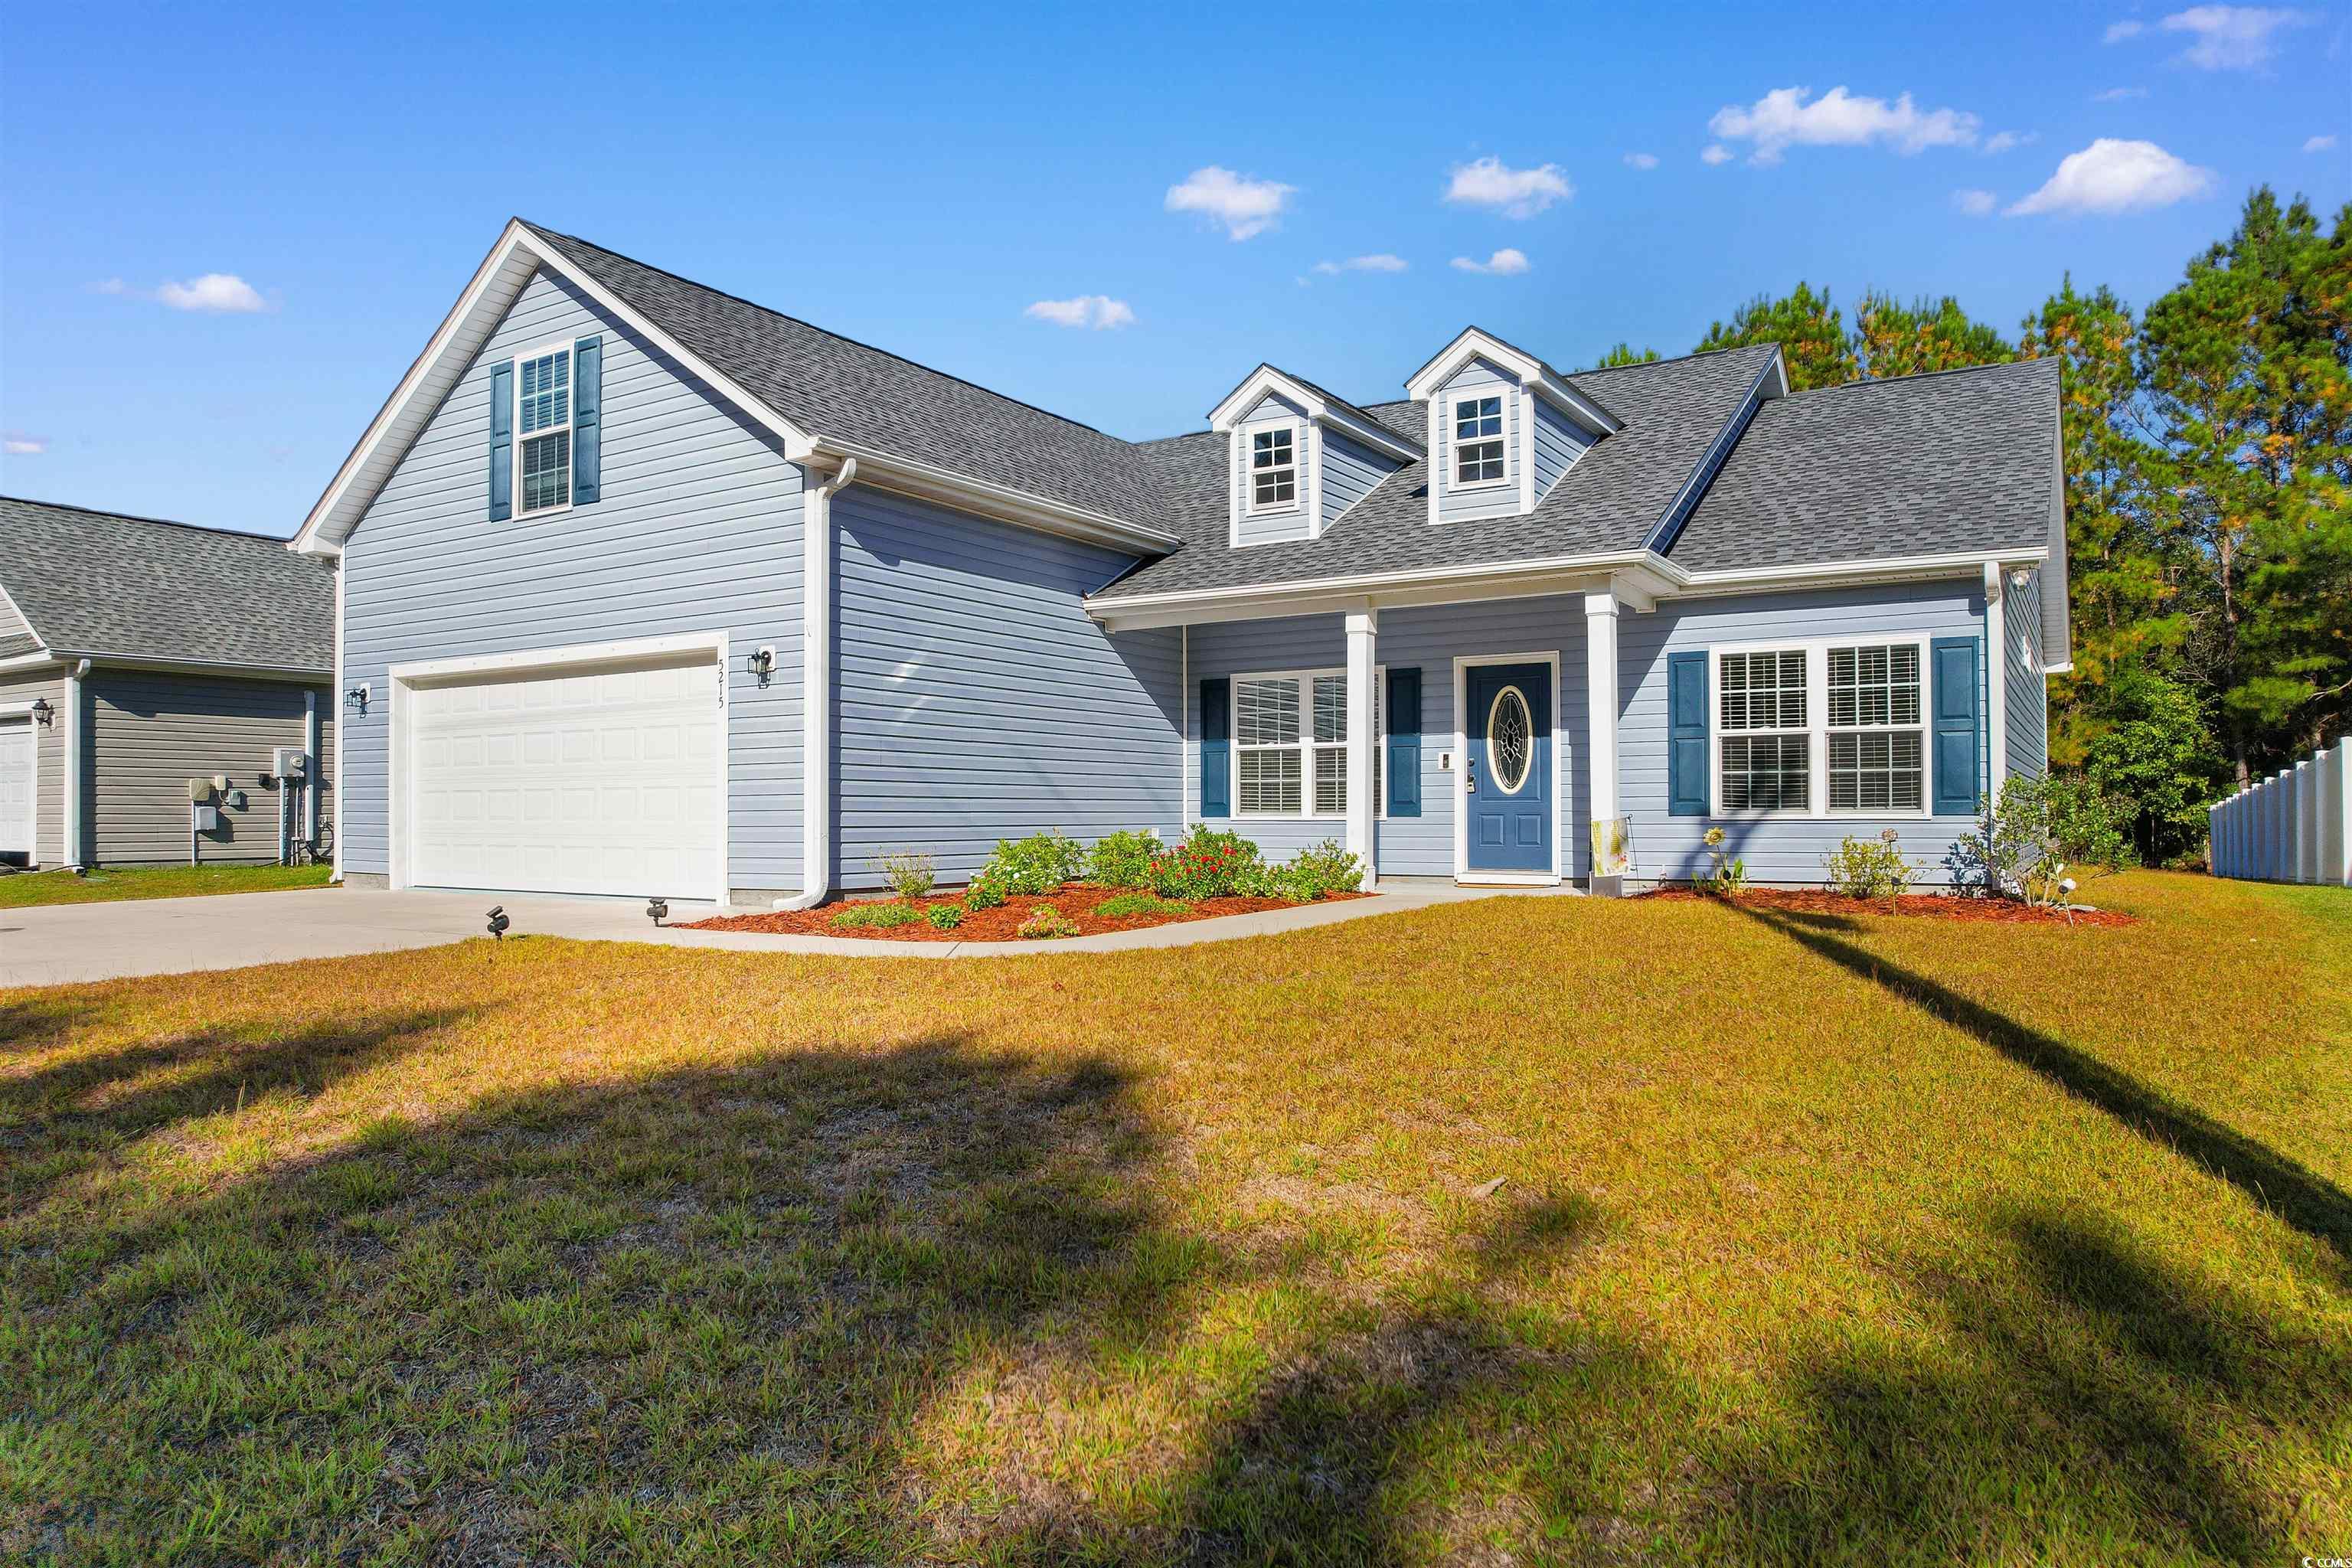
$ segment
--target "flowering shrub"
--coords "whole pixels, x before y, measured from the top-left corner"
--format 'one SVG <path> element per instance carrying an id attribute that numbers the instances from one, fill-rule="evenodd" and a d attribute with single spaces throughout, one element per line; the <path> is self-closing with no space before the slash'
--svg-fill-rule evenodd
<path id="1" fill-rule="evenodd" d="M 982 877 L 973 880 L 967 888 L 963 902 L 967 909 L 973 911 L 981 911 L 998 907 L 1005 902 L 1007 895 L 1002 883 L 991 879 L 984 872 Z"/>
<path id="2" fill-rule="evenodd" d="M 1830 886 L 1835 890 L 1858 899 L 1884 898 L 1892 900 L 1907 888 L 1916 876 L 1916 870 L 1900 848 L 1896 829 L 1887 828 L 1874 841 L 1849 836 L 1825 858 Z"/>
<path id="3" fill-rule="evenodd" d="M 1018 928 L 1017 934 L 1025 939 L 1054 939 L 1077 935 L 1080 928 L 1051 904 L 1036 906 Z"/>
<path id="4" fill-rule="evenodd" d="M 1204 824 L 1195 824 L 1182 842 L 1152 858 L 1148 868 L 1150 889 L 1160 897 L 1192 901 L 1246 893 L 1265 887 L 1267 875 L 1256 844 L 1233 832 L 1210 830 Z"/>
<path id="5" fill-rule="evenodd" d="M 1328 839 L 1300 851 L 1289 861 L 1270 872 L 1271 895 L 1295 902 L 1311 901 L 1329 894 L 1360 890 L 1362 879 L 1361 861 L 1335 840 Z"/>
<path id="6" fill-rule="evenodd" d="M 1138 889 L 1149 885 L 1151 861 L 1167 848 L 1154 833 L 1124 830 L 1103 837 L 1092 847 L 1087 862 L 1087 879 L 1099 886 L 1117 889 Z"/>
<path id="7" fill-rule="evenodd" d="M 1718 896 L 1735 897 L 1744 890 L 1746 882 L 1744 858 L 1728 855 L 1725 849 L 1727 836 L 1722 827 L 1709 827 L 1703 837 L 1708 849 L 1713 865 L 1707 889 Z"/>
<path id="8" fill-rule="evenodd" d="M 994 884 L 1008 893 L 1040 895 L 1052 893 L 1081 874 L 1086 852 L 1076 840 L 1055 832 L 1046 832 L 1018 840 L 1001 840 L 978 879 Z"/>

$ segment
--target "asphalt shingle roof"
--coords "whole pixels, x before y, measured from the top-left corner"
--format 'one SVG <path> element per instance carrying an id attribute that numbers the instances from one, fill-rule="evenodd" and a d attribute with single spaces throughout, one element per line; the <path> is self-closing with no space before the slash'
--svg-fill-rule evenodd
<path id="1" fill-rule="evenodd" d="M 1226 450 L 1223 440 L 1206 433 L 1143 444 L 1165 499 L 1160 524 L 1185 541 L 1175 552 L 1143 565 L 1096 596 L 1107 600 L 1159 593 L 1275 584 L 1450 565 L 1477 564 L 1637 549 L 1669 507 L 1775 352 L 1766 345 L 1590 372 L 1565 378 L 1622 418 L 1624 427 L 1595 444 L 1528 515 L 1429 526 L 1424 463 L 1408 463 L 1344 513 L 1321 539 L 1230 549 L 1227 544 Z M 1366 412 L 1401 433 L 1426 427 L 1422 405 L 1409 401 L 1369 405 Z"/>
<path id="2" fill-rule="evenodd" d="M 1694 572 L 2046 545 L 2058 441 L 2059 361 L 2043 359 L 1807 391 L 1764 404 L 1667 552 L 1668 559 Z"/>
<path id="3" fill-rule="evenodd" d="M 1103 432 L 567 236 L 526 223 L 524 226 L 676 341 L 803 430 L 936 467 L 1141 526 L 1151 526 L 1159 500 L 1134 445 Z"/>
<path id="4" fill-rule="evenodd" d="M 0 582 L 41 645 L 56 652 L 330 672 L 333 667 L 333 574 L 326 562 L 289 552 L 282 540 L 10 498 L 0 498 Z"/>

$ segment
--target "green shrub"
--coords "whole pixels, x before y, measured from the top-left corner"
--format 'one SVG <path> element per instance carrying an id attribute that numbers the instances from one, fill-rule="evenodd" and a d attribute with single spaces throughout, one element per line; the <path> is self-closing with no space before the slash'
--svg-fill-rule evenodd
<path id="1" fill-rule="evenodd" d="M 1328 839 L 1299 851 L 1292 859 L 1272 871 L 1268 879 L 1272 889 L 1271 895 L 1297 902 L 1311 901 L 1329 894 L 1361 890 L 1362 863 L 1336 840 Z"/>
<path id="2" fill-rule="evenodd" d="M 928 907 L 923 911 L 923 917 L 935 930 L 950 931 L 958 928 L 966 917 L 964 908 L 953 903 L 941 903 Z"/>
<path id="3" fill-rule="evenodd" d="M 1209 829 L 1204 824 L 1194 824 L 1182 842 L 1155 857 L 1150 867 L 1150 889 L 1160 897 L 1194 901 L 1226 896 L 1267 896 L 1264 891 L 1251 892 L 1267 887 L 1266 873 L 1257 845 L 1235 833 Z"/>
<path id="4" fill-rule="evenodd" d="M 930 855 L 901 852 L 880 857 L 877 863 L 888 886 L 903 899 L 911 900 L 921 898 L 931 891 L 936 883 L 934 859 Z"/>
<path id="5" fill-rule="evenodd" d="M 1036 907 L 1017 929 L 1017 935 L 1028 939 L 1057 939 L 1079 934 L 1079 927 L 1053 906 L 1046 904 Z"/>
<path id="6" fill-rule="evenodd" d="M 890 929 L 913 923 L 924 917 L 913 906 L 900 902 L 867 902 L 851 905 L 834 915 L 828 922 L 838 929 Z"/>
<path id="7" fill-rule="evenodd" d="M 1089 880 L 1100 886 L 1117 889 L 1138 889 L 1149 885 L 1151 861 L 1166 848 L 1155 834 L 1123 829 L 1098 839 L 1089 853 L 1087 874 Z"/>
<path id="8" fill-rule="evenodd" d="M 1123 894 L 1106 900 L 1096 907 L 1095 913 L 1107 918 L 1124 918 L 1139 916 L 1174 916 L 1190 913 L 1192 906 L 1181 900 L 1166 900 L 1148 892 L 1138 891 Z"/>
<path id="9" fill-rule="evenodd" d="M 998 907 L 1005 902 L 1007 895 L 1003 886 L 983 875 L 968 885 L 963 901 L 966 908 L 972 911 L 981 911 Z"/>
<path id="10" fill-rule="evenodd" d="M 2040 903 L 2061 901 L 2070 863 L 2093 875 L 2132 864 L 2134 856 L 2123 832 L 2129 807 L 2107 795 L 2087 779 L 2053 776 L 2012 778 L 2002 785 L 1998 804 L 1981 801 L 1979 830 L 1958 839 L 1950 861 L 1955 881 L 1974 890 Z"/>
<path id="11" fill-rule="evenodd" d="M 1035 834 L 1019 840 L 1001 840 L 980 877 L 1002 888 L 1009 894 L 1048 895 L 1080 876 L 1084 863 L 1084 849 L 1076 841 L 1058 833 Z"/>
<path id="12" fill-rule="evenodd" d="M 1848 836 L 1826 858 L 1829 884 L 1833 890 L 1859 899 L 1893 899 L 1901 894 L 1916 877 L 1916 869 L 1900 848 L 1897 831 L 1888 827 L 1874 840 Z"/>

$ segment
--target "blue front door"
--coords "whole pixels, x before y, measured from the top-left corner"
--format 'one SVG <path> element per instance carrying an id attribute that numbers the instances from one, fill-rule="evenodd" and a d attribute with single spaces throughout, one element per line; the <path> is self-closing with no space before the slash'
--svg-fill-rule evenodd
<path id="1" fill-rule="evenodd" d="M 1550 873 L 1553 868 L 1553 806 L 1550 667 L 1546 664 L 1472 666 L 1466 682 L 1465 809 L 1468 870 Z"/>

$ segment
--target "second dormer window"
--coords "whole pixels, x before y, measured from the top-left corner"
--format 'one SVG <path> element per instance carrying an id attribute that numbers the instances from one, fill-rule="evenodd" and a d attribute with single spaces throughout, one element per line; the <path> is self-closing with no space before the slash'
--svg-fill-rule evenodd
<path id="1" fill-rule="evenodd" d="M 1463 487 L 1502 482 L 1506 478 L 1506 445 L 1503 435 L 1502 398 L 1496 395 L 1461 397 L 1454 402 L 1454 426 L 1455 483 Z"/>
<path id="2" fill-rule="evenodd" d="M 1293 427 L 1286 426 L 1254 432 L 1251 437 L 1250 510 L 1256 511 L 1286 510 L 1297 506 L 1297 434 Z"/>

